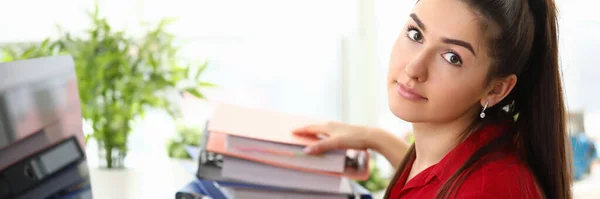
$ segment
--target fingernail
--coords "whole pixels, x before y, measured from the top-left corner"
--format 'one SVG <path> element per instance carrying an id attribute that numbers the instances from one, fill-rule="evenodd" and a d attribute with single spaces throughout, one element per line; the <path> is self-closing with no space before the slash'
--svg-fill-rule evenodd
<path id="1" fill-rule="evenodd" d="M 295 129 L 291 131 L 293 132 L 291 133 L 297 134 L 301 133 L 305 130 L 301 129 Z"/>

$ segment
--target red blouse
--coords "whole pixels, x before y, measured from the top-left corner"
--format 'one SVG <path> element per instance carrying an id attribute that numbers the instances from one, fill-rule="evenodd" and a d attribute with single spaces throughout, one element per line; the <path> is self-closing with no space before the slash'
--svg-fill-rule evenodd
<path id="1" fill-rule="evenodd" d="M 535 199 L 542 198 L 538 189 L 533 175 L 523 162 L 519 161 L 515 152 L 506 150 L 508 152 L 503 152 L 501 158 L 488 161 L 476 169 L 469 175 L 466 178 L 460 187 L 455 192 L 457 196 L 450 198 L 473 199 L 477 198 L 496 199 Z M 474 133 L 452 150 L 438 163 L 431 166 L 415 176 L 411 180 L 406 183 L 407 178 L 410 172 L 412 165 L 412 161 L 392 185 L 392 187 L 389 198 L 416 199 L 427 199 L 434 198 L 443 184 L 452 176 L 473 153 L 484 145 L 502 134 L 507 125 L 491 125 L 483 128 Z"/>

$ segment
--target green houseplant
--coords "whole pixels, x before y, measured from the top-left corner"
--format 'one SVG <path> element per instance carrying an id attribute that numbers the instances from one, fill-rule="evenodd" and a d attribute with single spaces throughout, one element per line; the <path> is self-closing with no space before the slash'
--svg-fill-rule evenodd
<path id="1" fill-rule="evenodd" d="M 128 152 L 127 139 L 136 119 L 142 118 L 148 108 L 159 108 L 166 111 L 175 118 L 180 116 L 177 104 L 170 100 L 169 93 L 178 93 L 187 92 L 201 99 L 206 99 L 200 90 L 204 87 L 213 87 L 214 85 L 200 80 L 201 75 L 207 66 L 206 62 L 195 65 L 184 62 L 178 55 L 178 46 L 174 46 L 174 36 L 166 31 L 165 27 L 174 20 L 161 20 L 156 27 L 151 27 L 142 37 L 134 37 L 128 36 L 122 31 L 114 30 L 105 18 L 99 16 L 98 5 L 96 4 L 94 11 L 89 14 L 92 24 L 82 37 L 76 37 L 60 30 L 60 37 L 56 39 L 49 38 L 40 43 L 19 44 L 4 46 L 2 50 L 4 55 L 3 61 L 8 61 L 64 54 L 69 54 L 74 58 L 78 81 L 83 118 L 92 125 L 93 132 L 88 138 L 95 139 L 99 146 L 100 156 L 104 161 L 102 167 L 113 168 L 124 168 L 123 161 Z"/>

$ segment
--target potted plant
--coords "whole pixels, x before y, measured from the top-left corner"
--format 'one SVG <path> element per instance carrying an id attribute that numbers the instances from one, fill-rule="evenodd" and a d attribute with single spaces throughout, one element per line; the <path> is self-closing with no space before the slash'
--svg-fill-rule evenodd
<path id="1" fill-rule="evenodd" d="M 177 119 L 180 115 L 178 107 L 169 97 L 169 93 L 180 93 L 187 92 L 201 99 L 206 99 L 199 88 L 211 87 L 215 85 L 199 80 L 201 75 L 207 66 L 206 62 L 196 65 L 184 63 L 178 55 L 178 47 L 174 45 L 174 36 L 166 31 L 165 27 L 173 21 L 169 20 L 160 21 L 157 26 L 151 28 L 140 38 L 129 37 L 122 31 L 114 30 L 105 18 L 99 16 L 97 3 L 94 10 L 89 15 L 92 25 L 81 38 L 61 31 L 58 39 L 49 38 L 40 43 L 11 45 L 3 47 L 4 55 L 3 61 L 8 61 L 64 54 L 69 54 L 74 58 L 78 81 L 82 113 L 83 118 L 92 126 L 93 132 L 88 137 L 96 140 L 101 150 L 99 154 L 104 161 L 101 167 L 112 168 L 124 168 L 123 161 L 128 151 L 127 140 L 136 119 L 142 118 L 148 108 L 161 108 Z"/>

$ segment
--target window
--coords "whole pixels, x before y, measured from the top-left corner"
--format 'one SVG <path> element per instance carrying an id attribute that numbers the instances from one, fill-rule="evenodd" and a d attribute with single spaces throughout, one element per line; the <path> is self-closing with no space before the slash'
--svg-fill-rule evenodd
<path id="1" fill-rule="evenodd" d="M 210 67 L 205 75 L 208 81 L 218 84 L 219 88 L 207 91 L 208 102 L 184 99 L 182 105 L 186 111 L 187 123 L 203 123 L 210 111 L 210 104 L 218 100 L 255 107 L 260 107 L 298 114 L 337 119 L 342 119 L 341 94 L 342 42 L 347 35 L 354 34 L 356 21 L 355 11 L 356 6 L 354 1 L 334 0 L 323 1 L 317 0 L 289 1 L 264 0 L 244 1 L 177 0 L 173 1 L 147 0 L 125 1 L 108 0 L 100 2 L 100 11 L 116 29 L 125 29 L 134 36 L 140 34 L 139 21 L 155 22 L 164 17 L 173 17 L 177 19 L 170 29 L 183 43 L 182 53 L 187 58 L 201 62 L 207 59 Z M 20 19 L 18 20 L 0 20 L 0 26 L 7 31 L 0 31 L 0 43 L 9 43 L 27 41 L 39 41 L 49 36 L 56 35 L 55 23 L 76 34 L 89 26 L 86 10 L 93 9 L 93 1 L 69 0 L 49 1 L 35 0 L 5 2 L 0 4 L 0 19 Z M 159 111 L 150 111 L 145 120 L 140 121 L 129 138 L 131 149 L 127 164 L 136 164 L 145 158 L 166 154 L 165 140 L 174 133 L 174 124 L 167 115 Z"/>

